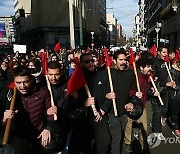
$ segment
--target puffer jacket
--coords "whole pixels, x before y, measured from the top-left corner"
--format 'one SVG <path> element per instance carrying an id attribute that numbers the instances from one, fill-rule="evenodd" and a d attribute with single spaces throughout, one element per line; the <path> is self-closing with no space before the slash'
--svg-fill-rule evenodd
<path id="1" fill-rule="evenodd" d="M 25 109 L 29 114 L 30 119 L 32 124 L 40 131 L 42 131 L 43 127 L 44 127 L 47 120 L 53 120 L 53 117 L 51 116 L 47 116 L 47 109 L 51 107 L 50 100 L 50 94 L 47 88 L 45 87 L 36 87 L 32 93 L 34 94 L 27 96 L 23 96 L 22 94 L 21 98 L 23 106 Z"/>
<path id="2" fill-rule="evenodd" d="M 50 95 L 48 89 L 45 87 L 41 87 L 35 86 L 35 88 L 31 89 L 28 95 L 24 95 L 20 94 L 21 93 L 17 91 L 16 101 L 15 104 L 15 109 L 13 110 L 18 110 L 18 111 L 15 115 L 11 128 L 13 128 L 11 130 L 13 133 L 15 135 L 25 139 L 30 140 L 37 137 L 42 131 L 42 130 L 46 128 L 48 120 L 53 120 L 53 116 L 48 116 L 47 114 L 47 110 L 50 106 L 51 108 L 50 99 Z M 5 90 L 5 94 L 4 92 L 0 99 L 2 104 L 1 105 L 1 113 L 2 113 L 6 110 L 9 109 L 10 103 L 12 96 L 12 91 L 11 89 L 9 90 Z M 2 114 L 0 115 L 3 116 Z"/>

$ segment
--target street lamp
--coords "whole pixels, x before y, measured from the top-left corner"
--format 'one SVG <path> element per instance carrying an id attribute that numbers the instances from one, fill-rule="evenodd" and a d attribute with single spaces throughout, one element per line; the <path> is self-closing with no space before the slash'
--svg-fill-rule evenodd
<path id="1" fill-rule="evenodd" d="M 157 49 L 159 45 L 159 37 L 158 39 L 159 35 L 158 36 L 160 29 L 161 25 L 162 24 L 157 22 L 155 30 L 157 34 Z"/>
<path id="2" fill-rule="evenodd" d="M 91 31 L 92 39 L 91 43 L 92 49 L 93 50 L 94 43 L 93 42 L 94 37 L 94 33 L 95 32 Z"/>
<path id="3" fill-rule="evenodd" d="M 172 5 L 173 11 L 177 12 L 178 5 L 177 7 L 177 5 L 173 5 L 173 7 Z"/>
<path id="4" fill-rule="evenodd" d="M 160 30 L 160 28 L 155 28 L 157 35 L 157 49 L 158 47 L 159 38 L 158 40 L 158 34 Z"/>

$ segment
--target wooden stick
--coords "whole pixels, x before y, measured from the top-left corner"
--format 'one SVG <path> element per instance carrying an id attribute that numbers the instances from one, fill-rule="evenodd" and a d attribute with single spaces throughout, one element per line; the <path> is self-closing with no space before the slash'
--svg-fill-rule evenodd
<path id="1" fill-rule="evenodd" d="M 109 65 L 107 68 L 108 72 L 108 75 L 110 87 L 111 92 L 115 93 L 114 92 L 112 81 L 112 78 L 110 70 L 110 69 Z M 117 111 L 117 109 L 115 99 L 112 99 L 113 103 L 114 112 L 115 116 L 118 116 Z"/>
<path id="2" fill-rule="evenodd" d="M 169 77 L 171 82 L 173 82 L 173 80 L 170 72 L 166 61 L 165 64 Z"/>
<path id="3" fill-rule="evenodd" d="M 140 89 L 139 81 L 137 73 L 136 66 L 135 62 L 133 62 L 133 67 L 136 79 L 136 81 L 138 92 L 141 92 Z"/>
<path id="4" fill-rule="evenodd" d="M 158 90 L 151 76 L 150 75 L 150 79 L 153 86 L 156 92 L 158 92 Z M 160 100 L 161 105 L 164 105 L 163 100 L 162 102 L 161 96 L 158 96 L 159 102 Z"/>
<path id="5" fill-rule="evenodd" d="M 50 84 L 48 77 L 48 75 L 45 75 L 46 77 L 47 86 L 49 90 L 51 98 L 51 105 L 52 107 L 55 106 L 52 92 Z M 54 116 L 54 120 L 57 120 L 57 114 L 52 115 Z"/>
<path id="6" fill-rule="evenodd" d="M 2 144 L 4 145 L 7 144 L 9 137 L 10 131 L 12 120 L 12 118 L 8 118 L 7 121 L 4 135 Z M 12 100 L 11 99 L 10 110 L 12 110 L 13 112 L 15 103 L 16 95 L 16 90 L 17 92 L 15 85 L 14 88 L 14 92 Z"/>
<path id="7" fill-rule="evenodd" d="M 92 97 L 89 89 L 86 83 L 84 86 L 87 94 L 88 96 L 88 98 Z M 95 116 L 99 115 L 98 114 L 97 110 L 96 109 L 95 105 L 91 105 L 94 115 Z"/>

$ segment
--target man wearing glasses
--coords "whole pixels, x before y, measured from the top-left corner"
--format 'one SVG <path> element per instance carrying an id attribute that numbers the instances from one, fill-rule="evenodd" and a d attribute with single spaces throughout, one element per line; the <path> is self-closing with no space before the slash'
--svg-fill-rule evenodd
<path id="1" fill-rule="evenodd" d="M 80 64 L 88 85 L 92 97 L 88 98 L 88 97 L 84 88 L 80 89 L 78 92 L 78 102 L 82 104 L 86 107 L 87 111 L 87 118 L 82 121 L 78 126 L 72 133 L 72 137 L 71 139 L 73 148 L 69 150 L 74 154 L 87 153 L 85 154 L 90 153 L 89 154 L 94 152 L 98 154 L 105 154 L 109 152 L 110 145 L 111 141 L 111 138 L 109 133 L 108 120 L 108 114 L 107 116 L 108 111 L 107 108 L 109 108 L 108 105 L 111 106 L 111 100 L 105 97 L 108 92 L 110 91 L 108 85 L 108 83 L 107 72 L 101 72 L 96 70 L 95 67 L 93 56 L 89 53 L 85 53 L 80 56 Z M 94 116 L 92 109 L 89 105 L 92 105 L 95 104 L 96 108 L 99 113 L 99 116 Z M 91 145 L 92 139 L 94 138 L 95 140 L 95 151 L 92 152 Z"/>

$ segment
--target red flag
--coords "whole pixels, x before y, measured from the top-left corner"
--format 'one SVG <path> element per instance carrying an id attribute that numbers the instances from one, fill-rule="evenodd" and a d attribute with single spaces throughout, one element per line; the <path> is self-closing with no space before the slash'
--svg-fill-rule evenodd
<path id="1" fill-rule="evenodd" d="M 168 53 L 164 59 L 164 61 L 168 63 L 169 61 L 169 56 Z"/>
<path id="2" fill-rule="evenodd" d="M 112 58 L 108 55 L 108 52 L 106 46 L 104 49 L 104 52 L 106 60 L 106 67 L 111 66 L 112 62 Z"/>
<path id="3" fill-rule="evenodd" d="M 45 52 L 41 52 L 40 56 L 41 55 L 42 62 L 42 66 L 43 74 L 46 75 L 47 73 L 47 66 L 48 62 L 47 61 L 47 57 Z"/>
<path id="4" fill-rule="evenodd" d="M 7 87 L 8 88 L 13 89 L 15 85 L 13 80 Z"/>
<path id="5" fill-rule="evenodd" d="M 67 95 L 69 95 L 69 94 L 78 90 L 86 84 L 86 80 L 82 71 L 81 67 L 79 63 L 79 61 L 77 57 L 75 57 L 76 67 L 68 82 L 67 87 Z"/>
<path id="6" fill-rule="evenodd" d="M 176 52 L 175 56 L 173 60 L 173 64 L 177 61 L 179 61 L 180 59 L 180 55 L 179 51 L 176 51 Z"/>
<path id="7" fill-rule="evenodd" d="M 105 58 L 104 54 L 103 54 L 99 56 L 99 66 L 102 67 L 105 63 Z"/>
<path id="8" fill-rule="evenodd" d="M 153 54 L 155 58 L 157 55 L 157 48 L 155 44 L 154 44 L 149 51 L 149 52 Z"/>
<path id="9" fill-rule="evenodd" d="M 57 52 L 61 49 L 61 45 L 59 41 L 55 46 L 54 49 L 55 52 Z"/>
<path id="10" fill-rule="evenodd" d="M 133 62 L 135 62 L 135 58 L 134 53 L 131 47 L 130 50 L 130 56 L 129 63 L 131 70 L 133 67 Z"/>
<path id="11" fill-rule="evenodd" d="M 88 47 L 86 51 L 86 53 L 88 53 L 92 50 Z"/>

